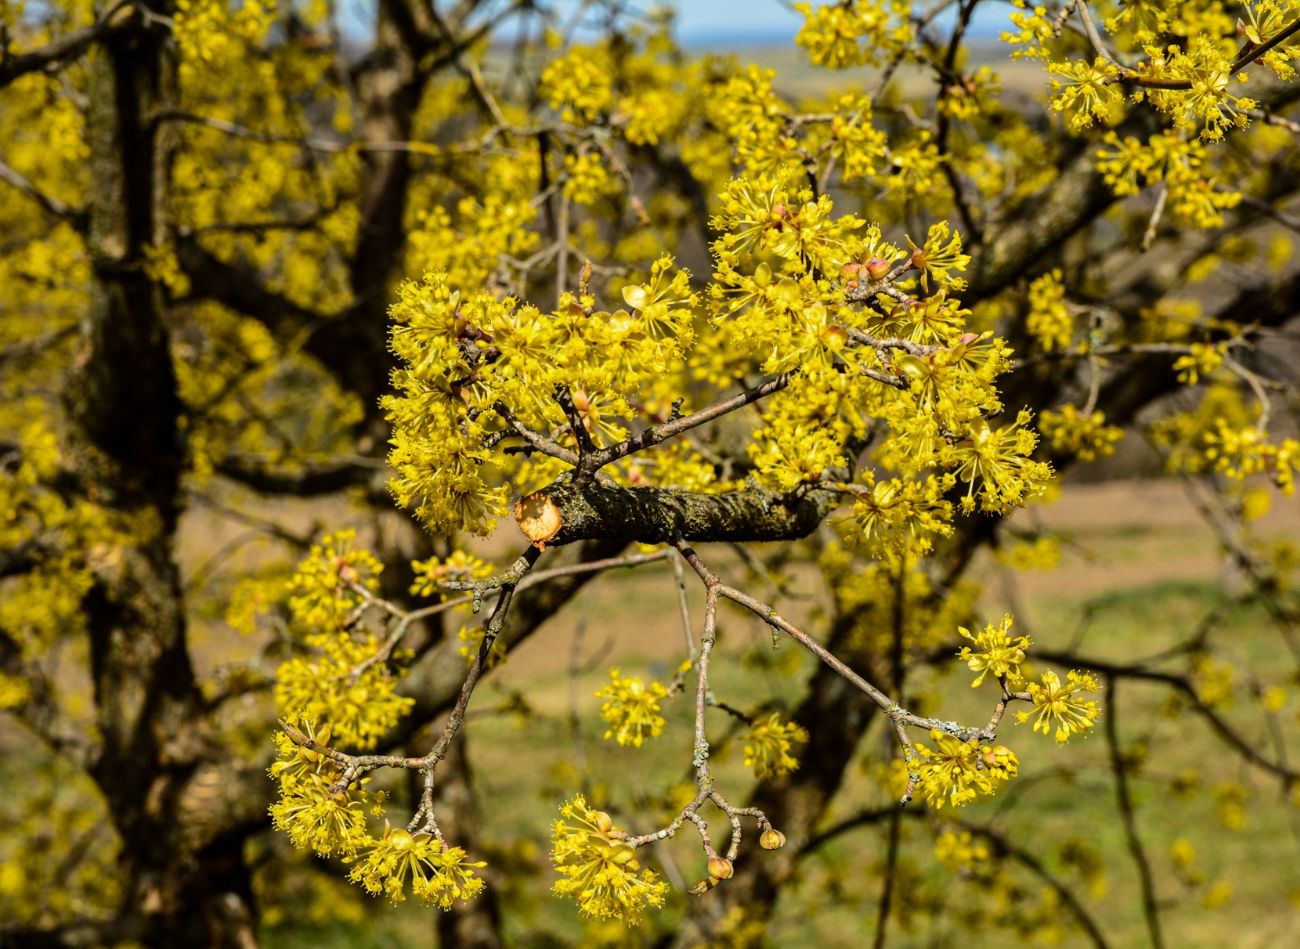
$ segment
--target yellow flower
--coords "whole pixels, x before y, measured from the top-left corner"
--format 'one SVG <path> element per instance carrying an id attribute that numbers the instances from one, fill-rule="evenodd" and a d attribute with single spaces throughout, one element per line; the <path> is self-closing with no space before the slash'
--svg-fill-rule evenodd
<path id="1" fill-rule="evenodd" d="M 1019 712 L 1016 717 L 1021 724 L 1034 718 L 1033 730 L 1046 735 L 1055 727 L 1055 740 L 1059 743 L 1066 743 L 1072 735 L 1084 733 L 1094 726 L 1100 715 L 1100 707 L 1096 702 L 1078 697 L 1079 692 L 1098 692 L 1101 687 L 1094 675 L 1071 670 L 1067 675 L 1067 682 L 1063 686 L 1056 672 L 1050 670 L 1042 674 L 1041 683 L 1032 683 L 1027 687 L 1034 704 L 1033 712 Z"/>
<path id="2" fill-rule="evenodd" d="M 1091 461 L 1114 453 L 1114 444 L 1122 438 L 1123 430 L 1116 426 L 1106 425 L 1103 412 L 1095 411 L 1085 416 L 1073 404 L 1064 404 L 1059 411 L 1046 410 L 1041 414 L 1039 427 L 1055 450 L 1070 453 L 1082 461 Z"/>
<path id="3" fill-rule="evenodd" d="M 959 659 L 966 662 L 971 670 L 978 673 L 972 684 L 973 688 L 979 686 L 990 671 L 998 679 L 1005 677 L 1019 679 L 1018 666 L 1025 660 L 1025 650 L 1032 644 L 1028 636 L 1022 636 L 1012 639 L 1007 634 L 1013 622 L 1011 615 L 1005 614 L 997 628 L 988 623 L 982 632 L 974 634 L 964 627 L 958 627 L 959 634 L 974 643 L 975 650 L 968 646 L 963 646 L 958 654 Z"/>
<path id="4" fill-rule="evenodd" d="M 613 738 L 622 746 L 641 747 L 648 733 L 650 737 L 658 737 L 663 731 L 665 720 L 660 713 L 660 701 L 668 695 L 667 689 L 657 681 L 651 681 L 647 687 L 637 677 L 621 677 L 619 668 L 615 667 L 610 672 L 610 683 L 594 694 L 606 700 L 601 707 L 601 716 L 609 726 L 603 737 L 607 740 Z"/>
<path id="5" fill-rule="evenodd" d="M 344 620 L 364 600 L 357 587 L 373 591 L 378 587 L 377 576 L 384 567 L 369 551 L 352 548 L 357 533 L 353 530 L 340 530 L 325 536 L 302 562 L 289 582 L 291 613 L 301 625 L 312 631 L 333 630 L 338 628 Z"/>
<path id="6" fill-rule="evenodd" d="M 652 870 L 641 868 L 635 857 L 635 850 L 614 827 L 609 815 L 590 808 L 581 794 L 560 807 L 563 817 L 575 823 L 558 820 L 553 824 L 553 842 L 551 858 L 560 876 L 551 889 L 555 895 L 574 898 L 582 914 L 600 919 L 617 919 L 629 924 L 637 922 L 645 908 L 662 906 L 667 887 Z"/>
<path id="7" fill-rule="evenodd" d="M 1029 287 L 1029 313 L 1025 327 L 1040 343 L 1045 351 L 1065 350 L 1069 345 L 1073 328 L 1073 319 L 1066 305 L 1064 288 L 1061 282 L 1061 271 L 1055 270 L 1034 280 Z"/>
<path id="8" fill-rule="evenodd" d="M 969 872 L 980 863 L 987 860 L 990 856 L 988 848 L 982 843 L 975 841 L 971 833 L 966 831 L 958 832 L 949 830 L 942 833 L 935 843 L 935 855 L 948 873 Z"/>
<path id="9" fill-rule="evenodd" d="M 789 753 L 793 743 L 807 743 L 809 736 L 806 730 L 794 722 L 782 722 L 778 713 L 773 713 L 765 719 L 755 722 L 751 727 L 744 749 L 744 765 L 750 768 L 759 780 L 768 780 L 788 774 L 798 768 L 798 761 Z"/>
<path id="10" fill-rule="evenodd" d="M 924 244 L 919 247 L 907 236 L 907 243 L 912 248 L 911 266 L 922 273 L 922 286 L 928 291 L 930 277 L 937 278 L 937 285 L 946 289 L 960 290 L 965 287 L 965 280 L 949 276 L 949 271 L 963 272 L 971 260 L 969 255 L 962 253 L 962 241 L 960 235 L 951 233 L 948 221 L 940 221 L 930 227 Z"/>
<path id="11" fill-rule="evenodd" d="M 1187 354 L 1182 355 L 1172 364 L 1178 375 L 1178 380 L 1188 385 L 1196 385 L 1202 376 L 1209 377 L 1225 361 L 1222 349 L 1214 344 L 1200 343 L 1191 343 Z"/>
<path id="12" fill-rule="evenodd" d="M 1052 99 L 1052 109 L 1064 113 L 1071 131 L 1079 132 L 1089 127 L 1097 120 L 1106 121 L 1115 116 L 1123 101 L 1121 89 L 1114 81 L 1117 69 L 1099 56 L 1092 64 L 1081 62 L 1052 62 L 1050 71 L 1068 78 L 1068 84 L 1053 79 L 1051 85 L 1055 93 Z"/>
<path id="13" fill-rule="evenodd" d="M 427 597 L 440 593 L 440 584 L 447 581 L 466 581 L 486 579 L 492 573 L 492 566 L 476 556 L 457 549 L 444 560 L 435 556 L 423 561 L 416 560 L 411 563 L 414 579 L 410 588 L 410 594 Z M 459 596 L 461 592 L 455 591 L 451 596 Z"/>
<path id="14" fill-rule="evenodd" d="M 947 802 L 959 807 L 980 796 L 994 794 L 998 782 L 1007 781 L 1018 774 L 1018 760 L 1012 751 L 1004 746 L 981 745 L 977 740 L 966 741 L 932 728 L 930 735 L 936 746 L 933 750 L 921 742 L 914 745 L 921 759 L 916 769 L 919 786 L 928 803 L 941 809 Z"/>
<path id="15" fill-rule="evenodd" d="M 386 827 L 384 836 L 359 860 L 348 875 L 373 895 L 385 894 L 393 903 L 405 900 L 405 882 L 410 877 L 412 893 L 425 904 L 448 911 L 456 900 L 467 901 L 479 895 L 485 885 L 473 872 L 487 865 L 481 861 L 469 861 L 463 849 L 449 846 L 429 833 L 410 834 L 406 829 Z"/>

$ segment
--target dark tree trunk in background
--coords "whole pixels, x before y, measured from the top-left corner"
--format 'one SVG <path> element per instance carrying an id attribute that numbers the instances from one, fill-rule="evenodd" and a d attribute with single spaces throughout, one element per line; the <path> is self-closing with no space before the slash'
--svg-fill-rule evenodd
<path id="1" fill-rule="evenodd" d="M 204 812 L 194 809 L 194 780 L 216 756 L 186 641 L 186 623 L 180 575 L 174 552 L 184 454 L 180 425 L 181 403 L 170 353 L 162 293 L 145 271 L 145 249 L 164 238 L 168 147 L 155 116 L 175 107 L 178 73 L 167 29 L 136 22 L 133 28 L 117 31 L 89 61 L 91 95 L 87 125 L 93 181 L 87 233 L 95 280 L 84 340 L 66 390 L 78 471 L 88 497 L 133 527 L 126 540 L 95 559 L 95 582 L 84 601 L 99 740 L 91 768 L 122 841 L 120 868 L 125 900 L 119 912 L 120 933 L 150 946 L 255 946 L 250 882 L 240 833 L 212 839 Z M 170 16 L 170 5 L 159 3 L 153 12 Z"/>

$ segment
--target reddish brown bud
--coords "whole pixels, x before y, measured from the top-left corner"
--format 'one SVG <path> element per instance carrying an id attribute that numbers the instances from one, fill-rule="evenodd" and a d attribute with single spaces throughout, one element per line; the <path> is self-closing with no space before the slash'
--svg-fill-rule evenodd
<path id="1" fill-rule="evenodd" d="M 881 280 L 888 274 L 891 268 L 889 261 L 877 257 L 869 259 L 865 264 L 864 267 L 870 280 L 874 282 Z"/>

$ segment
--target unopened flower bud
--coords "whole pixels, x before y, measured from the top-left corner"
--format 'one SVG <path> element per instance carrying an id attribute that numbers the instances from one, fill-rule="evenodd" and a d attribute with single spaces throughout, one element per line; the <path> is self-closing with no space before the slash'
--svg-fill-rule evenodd
<path id="1" fill-rule="evenodd" d="M 786 838 L 783 833 L 770 827 L 760 835 L 760 845 L 763 849 L 770 850 L 777 850 L 784 846 L 786 842 Z"/>
<path id="2" fill-rule="evenodd" d="M 846 344 L 848 340 L 848 333 L 843 327 L 836 325 L 832 325 L 823 329 L 820 335 L 823 342 L 829 350 L 836 352 L 840 351 Z"/>
<path id="3" fill-rule="evenodd" d="M 599 811 L 595 813 L 595 825 L 600 833 L 604 834 L 609 832 L 613 826 L 612 818 L 607 813 Z"/>
<path id="4" fill-rule="evenodd" d="M 715 879 L 720 880 L 730 879 L 734 873 L 734 867 L 730 860 L 716 856 L 709 859 L 707 866 L 709 875 Z"/>
<path id="5" fill-rule="evenodd" d="M 891 268 L 890 261 L 877 257 L 869 259 L 865 264 L 864 267 L 869 278 L 873 283 L 882 280 L 889 272 Z"/>

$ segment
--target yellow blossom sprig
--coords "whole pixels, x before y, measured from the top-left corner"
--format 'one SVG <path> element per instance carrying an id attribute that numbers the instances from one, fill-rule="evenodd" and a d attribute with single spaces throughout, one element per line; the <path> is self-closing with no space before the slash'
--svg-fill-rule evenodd
<path id="1" fill-rule="evenodd" d="M 935 855 L 948 873 L 970 873 L 989 860 L 990 852 L 987 844 L 975 840 L 970 831 L 945 830 L 937 839 L 935 845 Z"/>
<path id="2" fill-rule="evenodd" d="M 555 885 L 556 894 L 574 896 L 584 914 L 635 923 L 644 907 L 662 904 L 661 885 L 648 870 L 636 875 L 635 849 L 672 837 L 688 822 L 696 828 L 706 860 L 707 876 L 689 890 L 698 896 L 731 877 L 739 854 L 741 821 L 746 817 L 758 823 L 760 847 L 771 850 L 784 846 L 785 838 L 758 809 L 734 806 L 713 786 L 705 721 L 707 708 L 721 705 L 712 698 L 708 678 L 712 651 L 716 640 L 717 592 L 710 589 L 706 599 L 705 618 L 698 649 L 692 646 L 693 657 L 683 662 L 674 681 L 674 692 L 689 671 L 695 671 L 695 738 L 692 761 L 696 774 L 696 794 L 665 827 L 634 837 L 615 829 L 608 815 L 591 809 L 580 795 L 561 808 L 564 816 L 579 821 L 577 828 L 558 821 L 554 829 L 553 859 L 562 877 Z M 776 751 L 773 767 L 793 768 L 794 762 L 787 752 L 791 741 L 800 739 L 798 726 L 782 724 L 773 714 L 760 730 L 764 752 Z M 608 691 L 622 723 L 629 698 L 637 721 L 643 722 L 647 713 L 644 688 L 635 690 L 614 670 Z M 708 802 L 726 815 L 732 831 L 725 854 L 715 849 L 699 810 Z M 651 699 L 656 717 L 659 695 Z M 695 555 L 678 545 L 688 560 Z M 756 750 L 746 747 L 747 757 Z"/>
<path id="3" fill-rule="evenodd" d="M 1029 693 L 1008 691 L 1004 681 L 1002 695 L 988 723 L 981 727 L 963 727 L 953 722 L 924 717 L 909 711 L 848 667 L 813 638 L 765 604 L 724 584 L 687 544 L 676 545 L 707 587 L 710 608 L 721 595 L 747 608 L 776 631 L 792 637 L 868 697 L 887 715 L 902 746 L 905 762 L 906 785 L 900 800 L 905 805 L 918 790 L 933 807 L 965 804 L 981 795 L 991 795 L 1005 782 L 1018 775 L 1018 759 L 1010 749 L 996 742 L 996 730 L 1011 701 L 1030 701 Z M 672 835 L 683 820 L 695 819 L 694 811 L 704 799 L 714 796 L 707 784 L 707 743 L 702 742 L 703 698 L 708 689 L 700 684 L 697 720 L 697 764 L 701 778 L 701 792 L 667 829 L 636 840 L 641 843 Z M 1009 643 L 1009 620 L 991 634 L 993 639 L 1007 639 L 1012 652 L 1004 653 L 1000 644 L 994 644 L 996 654 L 988 659 L 1011 668 L 1017 645 Z M 909 739 L 908 727 L 926 728 L 935 747 Z M 707 676 L 708 650 L 702 651 L 699 675 Z M 706 630 L 711 628 L 713 611 L 706 609 Z M 734 858 L 735 837 L 728 859 Z"/>
<path id="4" fill-rule="evenodd" d="M 457 902 L 467 902 L 482 893 L 484 883 L 475 872 L 487 865 L 483 862 L 469 860 L 464 849 L 449 846 L 439 837 L 429 832 L 412 833 L 402 828 L 393 828 L 386 824 L 383 835 L 370 846 L 350 859 L 354 865 L 347 876 L 373 895 L 383 895 L 395 903 L 405 901 L 408 880 L 412 894 L 423 903 L 447 911 Z"/>
<path id="5" fill-rule="evenodd" d="M 373 592 L 378 586 L 378 575 L 384 567 L 368 550 L 354 547 L 357 531 L 349 529 L 327 534 L 311 551 L 289 582 L 289 607 L 294 618 L 305 628 L 311 631 L 333 630 L 341 627 L 352 613 L 365 602 L 365 596 L 357 587 Z"/>
<path id="6" fill-rule="evenodd" d="M 996 627 L 990 622 L 983 630 L 973 634 L 965 627 L 958 627 L 959 634 L 973 643 L 975 647 L 963 646 L 957 655 L 959 659 L 966 662 L 971 671 L 978 673 L 972 683 L 972 688 L 978 687 L 989 673 L 999 680 L 1008 679 L 1014 681 L 1019 679 L 1018 667 L 1025 659 L 1025 651 L 1032 644 L 1028 636 L 1009 637 L 1009 631 L 1014 619 L 1006 613 Z"/>
<path id="7" fill-rule="evenodd" d="M 458 580 L 462 584 L 467 581 L 471 582 L 485 580 L 492 574 L 492 565 L 473 555 L 461 550 L 456 550 L 446 558 L 432 557 L 424 561 L 416 560 L 411 565 L 414 578 L 410 588 L 410 593 L 417 596 L 429 597 L 439 593 L 445 597 L 451 590 L 445 585 Z"/>
<path id="8" fill-rule="evenodd" d="M 918 759 L 913 772 L 920 789 L 927 802 L 938 809 L 949 803 L 955 806 L 967 804 L 979 797 L 994 794 L 1000 782 L 1007 782 L 1018 774 L 1018 760 L 1013 752 L 1004 746 L 984 744 L 977 739 L 964 740 L 933 728 L 929 735 L 935 747 L 918 742 L 914 744 Z"/>
<path id="9" fill-rule="evenodd" d="M 619 668 L 610 669 L 610 682 L 595 693 L 596 698 L 604 698 L 601 708 L 601 716 L 610 727 L 604 733 L 605 740 L 614 739 L 621 746 L 641 747 L 647 736 L 654 738 L 662 734 L 666 721 L 660 713 L 660 701 L 669 695 L 669 689 L 653 679 L 647 686 L 637 677 L 622 677 Z"/>
<path id="10" fill-rule="evenodd" d="M 551 859 L 559 876 L 551 889 L 556 895 L 573 899 L 583 915 L 601 919 L 615 919 L 633 925 L 647 908 L 663 906 L 667 886 L 652 869 L 642 868 L 636 857 L 636 849 L 626 841 L 626 835 L 619 832 L 608 814 L 591 808 L 581 794 L 561 806 L 562 819 L 553 823 Z"/>
<path id="11" fill-rule="evenodd" d="M 751 724 L 743 749 L 745 766 L 750 768 L 758 780 L 766 781 L 785 776 L 798 768 L 798 760 L 790 753 L 794 745 L 806 743 L 810 738 L 807 730 L 795 722 L 784 722 L 779 714 L 775 712 Z"/>
<path id="12" fill-rule="evenodd" d="M 890 55 L 901 49 L 912 40 L 913 32 L 908 17 L 909 5 L 898 0 L 851 0 L 851 2 L 813 5 L 807 2 L 795 3 L 794 8 L 806 19 L 794 41 L 807 50 L 814 64 L 832 69 L 878 64 Z"/>
<path id="13" fill-rule="evenodd" d="M 1087 733 L 1100 718 L 1101 708 L 1096 701 L 1083 697 L 1080 693 L 1097 693 L 1101 688 L 1099 680 L 1091 673 L 1069 670 L 1065 684 L 1055 671 L 1049 670 L 1042 674 L 1040 682 L 1031 682 L 1026 687 L 1033 703 L 1033 711 L 1019 711 L 1016 716 L 1019 723 L 1033 720 L 1033 730 L 1046 735 L 1053 732 L 1057 743 L 1067 743 L 1072 735 Z"/>
<path id="14" fill-rule="evenodd" d="M 1040 416 L 1039 428 L 1054 450 L 1072 455 L 1082 461 L 1090 461 L 1113 454 L 1117 443 L 1123 436 L 1123 430 L 1117 426 L 1107 424 L 1104 414 L 1097 409 L 1086 415 L 1075 406 L 1067 403 L 1058 410 L 1044 410 Z"/>
<path id="15" fill-rule="evenodd" d="M 296 847 L 324 856 L 350 854 L 367 845 L 366 812 L 381 807 L 382 798 L 372 795 L 361 787 L 343 791 L 335 789 L 342 770 L 336 761 L 318 748 L 329 746 L 331 726 L 316 727 L 315 719 L 295 716 L 287 724 L 308 739 L 308 744 L 297 744 L 286 731 L 275 733 L 277 759 L 270 767 L 269 774 L 278 784 L 279 798 L 269 809 L 273 826 L 285 832 Z"/>

